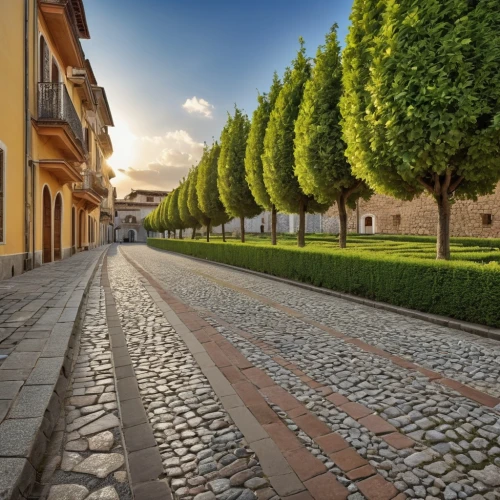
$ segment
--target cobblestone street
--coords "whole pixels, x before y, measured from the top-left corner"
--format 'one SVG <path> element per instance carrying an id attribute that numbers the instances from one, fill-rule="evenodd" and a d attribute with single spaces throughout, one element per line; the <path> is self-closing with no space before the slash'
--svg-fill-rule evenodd
<path id="1" fill-rule="evenodd" d="M 221 352 L 206 348 L 243 401 L 279 448 L 306 489 L 296 498 L 393 498 L 400 494 L 417 498 L 486 498 L 500 498 L 500 446 L 499 393 L 500 347 L 493 341 L 312 292 L 238 271 L 137 245 L 123 245 L 113 258 L 122 269 L 116 279 L 126 280 L 132 268 L 120 255 L 127 257 L 140 266 L 161 287 L 197 312 L 217 332 L 214 339 Z M 238 370 L 234 362 L 226 366 L 223 357 L 230 359 L 228 344 L 250 363 Z M 273 414 L 253 408 L 254 391 L 263 395 Z M 317 491 L 332 477 L 339 488 L 335 496 Z M 180 495 L 189 494 L 181 480 L 172 483 Z M 198 332 L 197 337 L 205 347 L 205 340 Z M 128 295 L 140 295 L 129 287 Z M 154 311 L 147 311 L 149 318 L 155 317 Z M 177 379 L 182 383 L 182 372 Z"/>
<path id="2" fill-rule="evenodd" d="M 106 252 L 78 256 L 78 273 L 69 281 L 72 269 L 67 260 L 32 274 L 49 280 L 54 298 L 24 275 L 4 291 L 4 360 L 0 370 L 0 401 L 5 408 L 0 429 L 0 461 L 11 474 L 0 477 L 0 492 L 14 498 L 61 500 L 160 500 L 167 499 L 206 500 L 330 500 L 382 500 L 410 498 L 495 500 L 500 498 L 500 348 L 497 342 L 221 266 L 133 244 L 111 246 Z M 20 365 L 23 356 L 31 360 L 32 367 Z M 25 314 L 42 306 L 41 312 Z"/>

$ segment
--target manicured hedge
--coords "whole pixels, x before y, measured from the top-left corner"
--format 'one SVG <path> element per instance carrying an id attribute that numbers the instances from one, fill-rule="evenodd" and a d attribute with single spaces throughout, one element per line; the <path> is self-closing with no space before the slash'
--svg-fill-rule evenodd
<path id="1" fill-rule="evenodd" d="M 394 241 L 409 242 L 436 243 L 436 236 L 400 235 L 377 234 L 375 235 L 349 235 L 352 241 L 373 241 L 377 240 Z M 484 238 L 462 237 L 452 237 L 450 240 L 452 245 L 475 246 L 496 248 L 500 248 L 500 238 Z"/>
<path id="2" fill-rule="evenodd" d="M 395 305 L 494 327 L 500 327 L 500 266 L 495 263 L 487 265 L 456 261 L 443 262 L 411 257 L 401 257 L 362 250 L 342 250 L 306 248 L 302 249 L 249 243 L 213 242 L 148 238 L 149 246 L 241 267 L 348 293 Z"/>

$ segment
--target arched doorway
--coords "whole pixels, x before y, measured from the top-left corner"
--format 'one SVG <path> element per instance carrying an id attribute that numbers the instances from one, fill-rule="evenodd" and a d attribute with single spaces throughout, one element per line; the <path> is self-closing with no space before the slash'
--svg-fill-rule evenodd
<path id="1" fill-rule="evenodd" d="M 75 248 L 76 246 L 76 208 L 72 206 L 72 215 L 71 236 L 71 254 L 74 254 L 76 250 Z"/>
<path id="2" fill-rule="evenodd" d="M 79 220 L 78 241 L 78 248 L 82 249 L 85 238 L 85 215 L 83 210 L 80 210 L 79 216 Z"/>
<path id="3" fill-rule="evenodd" d="M 366 214 L 361 217 L 360 223 L 360 233 L 363 234 L 375 234 L 376 232 L 376 219 L 374 215 L 372 214 Z"/>
<path id="4" fill-rule="evenodd" d="M 135 242 L 135 231 L 133 230 L 129 230 L 128 233 L 128 241 L 132 243 Z"/>
<path id="5" fill-rule="evenodd" d="M 47 263 L 52 261 L 52 221 L 51 198 L 49 188 L 45 185 L 43 192 L 43 236 L 42 234 L 43 243 L 42 262 Z"/>
<path id="6" fill-rule="evenodd" d="M 54 208 L 54 260 L 56 261 L 62 259 L 62 198 L 59 192 L 56 197 Z"/>

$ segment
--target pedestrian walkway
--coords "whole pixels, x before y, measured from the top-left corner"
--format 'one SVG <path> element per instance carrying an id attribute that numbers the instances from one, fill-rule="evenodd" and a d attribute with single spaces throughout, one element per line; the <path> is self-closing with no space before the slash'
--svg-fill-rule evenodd
<path id="1" fill-rule="evenodd" d="M 0 282 L 0 498 L 23 498 L 33 486 L 36 474 L 45 453 L 48 441 L 57 423 L 74 360 L 74 346 L 75 334 L 79 329 L 84 301 L 93 274 L 105 248 L 99 248 L 62 261 L 47 265 L 11 279 Z"/>
<path id="2" fill-rule="evenodd" d="M 385 499 L 402 497 L 497 499 L 500 494 L 500 425 L 498 402 L 499 347 L 497 343 L 464 333 L 343 301 L 200 261 L 139 246 L 127 245 L 119 249 L 155 288 L 152 294 L 176 311 L 181 324 L 171 324 L 176 330 L 185 328 L 184 338 L 196 349 L 200 364 L 215 365 L 223 375 L 220 383 L 237 394 L 236 407 L 249 412 L 269 436 L 249 442 L 265 471 L 266 463 L 255 444 L 270 438 L 302 485 L 299 493 L 280 492 L 278 484 L 271 483 L 282 498 L 314 498 Z M 444 360 L 432 370 L 418 364 L 437 357 Z M 244 424 L 234 420 L 245 436 Z M 421 343 L 411 348 L 413 339 Z M 428 356 L 419 358 L 420 350 Z"/>

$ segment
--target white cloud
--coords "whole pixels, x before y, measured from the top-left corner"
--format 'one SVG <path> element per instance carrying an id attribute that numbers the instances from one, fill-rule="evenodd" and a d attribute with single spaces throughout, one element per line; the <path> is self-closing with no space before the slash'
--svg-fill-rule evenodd
<path id="1" fill-rule="evenodd" d="M 200 160 L 203 150 L 203 144 L 195 141 L 186 130 L 168 131 L 164 136 L 141 136 L 139 156 L 143 165 L 137 165 L 136 161 L 127 168 L 118 168 L 120 179 L 120 197 L 128 187 L 150 189 L 174 189 L 178 184 L 180 179 L 188 174 L 189 168 Z"/>
<path id="2" fill-rule="evenodd" d="M 214 106 L 207 101 L 201 98 L 199 99 L 195 96 L 189 100 L 189 97 L 182 106 L 185 109 L 191 114 L 194 113 L 198 113 L 208 118 L 212 118 L 212 113 Z"/>

